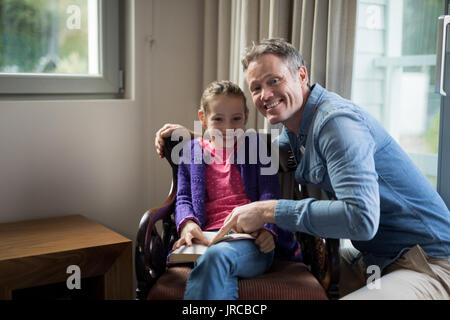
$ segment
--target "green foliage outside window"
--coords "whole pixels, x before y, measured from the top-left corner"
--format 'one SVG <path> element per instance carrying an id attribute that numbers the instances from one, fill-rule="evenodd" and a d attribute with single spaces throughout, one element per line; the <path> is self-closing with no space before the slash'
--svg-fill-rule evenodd
<path id="1" fill-rule="evenodd" d="M 50 73 L 54 72 L 63 73 L 87 73 L 88 67 L 87 0 L 0 0 L 0 72 L 11 72 L 15 73 L 26 72 Z M 81 27 L 77 29 L 67 29 L 66 22 L 69 16 L 67 9 L 69 5 L 77 5 L 81 10 Z"/>
<path id="2" fill-rule="evenodd" d="M 403 6 L 404 10 L 403 15 L 402 55 L 406 56 L 411 55 L 425 55 L 436 54 L 437 22 L 437 18 L 445 12 L 445 1 L 441 0 L 403 0 Z M 432 67 L 428 70 L 430 83 L 429 84 L 431 94 L 428 95 L 428 105 L 427 107 L 428 121 L 427 129 L 425 133 L 425 140 L 429 153 L 438 154 L 439 120 L 440 98 L 432 92 L 435 84 L 435 67 Z M 405 72 L 421 72 L 420 67 L 412 68 L 405 68 Z"/>

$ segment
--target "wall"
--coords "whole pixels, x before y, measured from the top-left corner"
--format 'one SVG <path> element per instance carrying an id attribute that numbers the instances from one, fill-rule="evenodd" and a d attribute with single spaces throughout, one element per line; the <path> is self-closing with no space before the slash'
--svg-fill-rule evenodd
<path id="1" fill-rule="evenodd" d="M 145 102 L 137 87 L 137 96 L 130 99 L 118 100 L 61 100 L 27 101 L 0 101 L 0 204 L 0 221 L 5 222 L 72 214 L 80 214 L 106 225 L 128 237 L 132 237 L 133 222 L 137 219 L 129 219 L 144 209 L 143 192 L 144 181 L 143 174 L 145 169 L 142 150 L 143 138 L 142 131 Z M 135 75 L 135 79 L 144 79 L 144 72 L 138 71 Z M 133 48 L 126 50 L 129 59 Z"/>
<path id="2" fill-rule="evenodd" d="M 166 198 L 170 185 L 170 167 L 154 153 L 154 135 L 157 129 L 166 122 L 182 123 L 191 127 L 201 92 L 203 20 L 203 0 L 182 1 L 174 0 L 129 0 L 126 7 L 127 27 L 125 43 L 127 62 L 126 74 L 127 98 L 122 100 L 18 101 L 0 101 L 0 222 L 6 222 L 73 214 L 82 214 L 120 233 L 134 241 L 140 218 L 149 207 L 159 205 Z M 154 38 L 152 46 L 148 40 Z"/>
<path id="3" fill-rule="evenodd" d="M 163 203 L 167 196 L 171 185 L 171 180 L 167 178 L 171 172 L 167 162 L 156 155 L 154 145 L 155 132 L 166 123 L 179 123 L 193 129 L 193 121 L 197 119 L 197 111 L 202 91 L 203 31 L 203 0 L 180 1 L 176 0 L 158 0 L 153 2 L 152 36 L 153 44 L 150 49 L 150 67 L 151 81 L 149 85 L 151 106 L 147 118 L 151 126 L 147 128 L 147 135 L 146 148 L 150 165 L 150 203 L 152 207 Z"/>

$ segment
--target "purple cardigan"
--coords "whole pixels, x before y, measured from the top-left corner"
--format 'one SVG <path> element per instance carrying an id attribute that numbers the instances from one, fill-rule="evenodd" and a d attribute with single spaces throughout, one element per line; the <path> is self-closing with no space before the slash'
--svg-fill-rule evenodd
<path id="1" fill-rule="evenodd" d="M 206 165 L 204 159 L 203 151 L 198 138 L 185 144 L 182 151 L 181 162 L 178 167 L 178 183 L 175 214 L 175 221 L 178 231 L 180 232 L 179 228 L 184 221 L 188 219 L 193 219 L 203 230 L 206 216 L 205 203 L 204 199 L 206 195 L 205 170 Z M 251 202 L 261 200 L 280 199 L 280 188 L 277 175 L 261 175 L 259 170 L 266 165 L 261 164 L 258 155 L 257 164 L 250 164 L 249 157 L 251 153 L 259 155 L 259 143 L 250 147 L 249 141 L 256 141 L 246 136 L 245 142 L 241 147 L 245 147 L 245 163 L 240 165 L 237 161 L 237 153 L 234 154 L 234 163 L 241 175 L 247 196 Z M 291 260 L 302 261 L 300 245 L 294 238 L 293 233 L 278 227 L 274 224 L 266 224 L 265 229 L 269 230 L 274 236 L 276 247 L 276 255 Z M 184 155 L 188 155 L 186 148 L 190 148 L 190 157 Z M 256 135 L 256 140 L 260 142 L 260 137 Z"/>

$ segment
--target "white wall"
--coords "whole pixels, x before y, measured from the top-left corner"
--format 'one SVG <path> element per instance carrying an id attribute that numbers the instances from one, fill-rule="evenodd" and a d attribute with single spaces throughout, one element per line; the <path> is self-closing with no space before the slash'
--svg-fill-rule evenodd
<path id="1" fill-rule="evenodd" d="M 126 33 L 127 61 L 127 99 L 120 100 L 20 101 L 0 101 L 0 222 L 6 222 L 73 214 L 81 214 L 109 227 L 134 241 L 141 215 L 150 207 L 159 205 L 166 198 L 170 184 L 170 172 L 168 164 L 156 156 L 154 150 L 154 133 L 165 122 L 182 123 L 191 127 L 201 92 L 203 21 L 203 0 L 180 1 L 176 0 L 129 0 L 127 4 L 128 29 Z M 153 47 L 148 42 L 149 36 L 153 36 Z"/>
<path id="2" fill-rule="evenodd" d="M 104 224 L 128 237 L 133 237 L 133 225 L 136 219 L 136 211 L 144 210 L 143 188 L 145 184 L 143 154 L 143 115 L 146 104 L 141 94 L 137 94 L 136 99 L 112 100 L 0 101 L 0 221 L 5 222 L 72 214 L 80 214 Z M 144 72 L 137 70 L 135 79 L 144 79 Z"/>
<path id="3" fill-rule="evenodd" d="M 169 192 L 171 181 L 168 177 L 171 171 L 167 162 L 156 156 L 154 145 L 155 132 L 165 123 L 179 123 L 193 129 L 193 121 L 197 119 L 197 111 L 202 91 L 203 31 L 203 0 L 191 0 L 187 1 L 173 0 L 155 0 L 153 5 L 152 34 L 154 42 L 150 50 L 150 67 L 151 81 L 149 85 L 151 105 L 148 116 L 150 126 L 147 133 L 147 150 L 149 150 L 150 176 L 150 193 L 151 206 L 162 204 Z"/>

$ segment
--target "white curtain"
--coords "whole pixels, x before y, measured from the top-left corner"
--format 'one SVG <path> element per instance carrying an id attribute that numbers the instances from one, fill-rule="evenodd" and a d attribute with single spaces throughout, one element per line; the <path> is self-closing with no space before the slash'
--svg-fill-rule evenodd
<path id="1" fill-rule="evenodd" d="M 309 74 L 311 84 L 318 82 L 324 87 L 350 99 L 353 63 L 353 54 L 355 38 L 356 12 L 357 0 L 204 0 L 204 54 L 203 87 L 213 80 L 219 80 L 228 79 L 239 84 L 246 94 L 250 111 L 248 127 L 258 129 L 265 128 L 264 118 L 256 111 L 251 100 L 240 61 L 244 49 L 253 42 L 261 39 L 274 37 L 283 38 L 291 42 L 300 52 L 304 57 Z"/>

